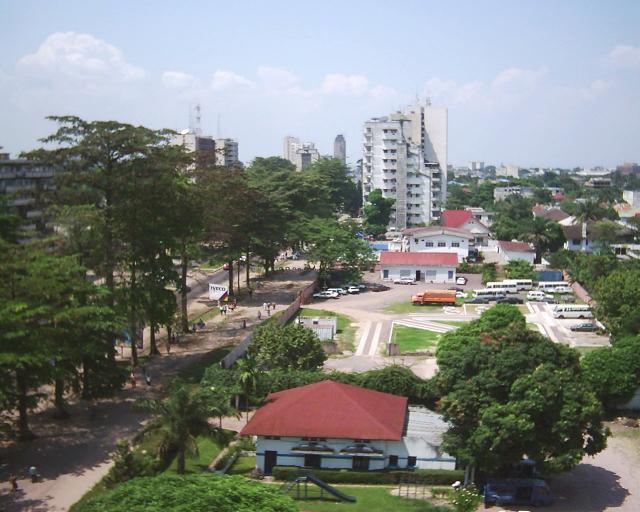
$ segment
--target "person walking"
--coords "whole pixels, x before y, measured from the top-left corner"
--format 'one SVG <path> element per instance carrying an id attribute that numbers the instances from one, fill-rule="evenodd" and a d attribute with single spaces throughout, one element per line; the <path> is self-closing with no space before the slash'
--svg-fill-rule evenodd
<path id="1" fill-rule="evenodd" d="M 261 310 L 258 310 L 257 315 L 258 320 L 261 320 L 262 314 Z"/>
<path id="2" fill-rule="evenodd" d="M 171 350 L 171 338 L 167 338 L 166 343 L 166 347 L 167 355 L 169 355 Z"/>
<path id="3" fill-rule="evenodd" d="M 148 374 L 146 374 L 145 377 L 145 379 L 147 386 L 151 386 L 151 376 Z"/>
<path id="4" fill-rule="evenodd" d="M 31 466 L 29 469 L 29 475 L 31 479 L 32 483 L 36 483 L 38 480 L 40 475 L 39 474 L 36 467 L 35 466 Z"/>
<path id="5" fill-rule="evenodd" d="M 136 380 L 135 375 L 133 369 L 130 373 L 129 378 L 130 383 L 132 388 L 136 388 Z"/>
<path id="6" fill-rule="evenodd" d="M 9 477 L 9 482 L 11 486 L 11 492 L 13 493 L 17 492 L 19 488 L 18 486 L 17 477 L 15 474 L 11 473 Z"/>

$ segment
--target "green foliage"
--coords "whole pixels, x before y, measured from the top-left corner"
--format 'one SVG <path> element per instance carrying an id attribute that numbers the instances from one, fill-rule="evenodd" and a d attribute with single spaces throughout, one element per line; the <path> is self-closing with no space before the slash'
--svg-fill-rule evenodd
<path id="1" fill-rule="evenodd" d="M 581 361 L 585 377 L 603 404 L 609 408 L 625 403 L 630 399 L 640 384 L 640 336 L 632 336 L 613 341 L 613 346 L 598 348 L 586 354 Z"/>
<path id="2" fill-rule="evenodd" d="M 284 495 L 276 488 L 239 477 L 202 474 L 203 475 L 172 476 L 166 475 L 139 478 L 126 482 L 107 492 L 88 499 L 74 508 L 74 512 L 113 512 L 125 510 L 132 512 L 156 512 L 160 510 L 169 510 L 175 512 L 207 511 L 226 512 L 253 512 L 257 510 L 264 512 L 297 512 L 298 509 L 292 499 Z"/>
<path id="3" fill-rule="evenodd" d="M 602 423 L 602 408 L 580 369 L 577 352 L 527 330 L 524 319 L 514 306 L 498 305 L 484 313 L 480 319 L 444 335 L 437 352 L 439 372 L 436 377 L 441 411 L 452 426 L 445 436 L 444 449 L 456 457 L 461 464 L 474 464 L 490 473 L 498 472 L 521 460 L 525 455 L 538 461 L 548 471 L 565 471 L 576 465 L 584 456 L 597 453 L 604 448 L 608 432 Z"/>
<path id="4" fill-rule="evenodd" d="M 640 264 L 634 263 L 614 270 L 607 274 L 605 278 L 601 277 L 596 283 L 593 292 L 593 296 L 597 304 L 595 309 L 598 318 L 607 325 L 612 334 L 621 336 L 640 332 Z"/>
<path id="5" fill-rule="evenodd" d="M 273 368 L 295 370 L 309 370 L 321 367 L 326 359 L 326 355 L 323 350 L 322 344 L 314 332 L 299 324 L 281 325 L 277 323 L 268 323 L 257 328 L 254 332 L 253 338 L 249 348 L 249 354 L 254 357 L 258 365 L 268 368 Z"/>
<path id="6" fill-rule="evenodd" d="M 477 489 L 473 486 L 462 488 L 450 494 L 450 499 L 451 503 L 454 507 L 455 512 L 474 512 L 477 510 L 483 499 L 482 495 L 478 493 Z"/>
<path id="7" fill-rule="evenodd" d="M 482 280 L 483 285 L 489 282 L 496 281 L 498 276 L 496 267 L 496 263 L 483 263 L 481 268 Z"/>
<path id="8" fill-rule="evenodd" d="M 363 208 L 363 226 L 367 234 L 376 237 L 383 234 L 387 231 L 391 213 L 391 208 L 396 200 L 384 197 L 381 189 L 375 189 L 368 194 L 367 201 Z"/>
<path id="9" fill-rule="evenodd" d="M 141 476 L 152 476 L 155 472 L 154 461 L 152 456 L 148 454 L 136 451 L 132 451 L 127 440 L 119 440 L 116 445 L 116 451 L 114 457 L 114 465 L 105 478 L 104 482 L 108 487 L 112 487 L 116 484 L 122 482 Z"/>
<path id="10" fill-rule="evenodd" d="M 315 476 L 328 483 L 363 484 L 395 484 L 408 479 L 408 478 L 423 482 L 427 485 L 449 485 L 458 480 L 462 480 L 464 475 L 462 470 L 436 470 L 432 469 L 398 470 L 354 471 L 323 469 L 314 469 L 313 472 Z M 294 480 L 300 473 L 300 467 L 276 466 L 273 469 L 273 475 L 277 480 L 290 481 Z"/>
<path id="11" fill-rule="evenodd" d="M 463 261 L 458 265 L 457 269 L 457 273 L 472 273 L 474 274 L 481 273 L 481 266 L 479 265 L 468 263 L 467 261 Z"/>
<path id="12" fill-rule="evenodd" d="M 527 279 L 536 280 L 536 274 L 533 269 L 533 266 L 528 262 L 524 260 L 510 260 L 505 267 L 507 278 L 512 279 Z"/>

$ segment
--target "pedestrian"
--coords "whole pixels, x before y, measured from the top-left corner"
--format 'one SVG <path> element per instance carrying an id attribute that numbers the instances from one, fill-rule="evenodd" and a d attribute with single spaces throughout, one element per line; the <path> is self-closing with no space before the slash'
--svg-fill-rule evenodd
<path id="1" fill-rule="evenodd" d="M 258 320 L 261 320 L 262 315 L 261 310 L 258 310 L 257 315 Z"/>
<path id="2" fill-rule="evenodd" d="M 246 319 L 243 319 L 242 322 L 242 328 L 245 329 L 246 329 Z"/>
<path id="3" fill-rule="evenodd" d="M 133 369 L 130 373 L 129 379 L 130 381 L 131 387 L 134 388 L 136 387 L 136 380 L 134 372 L 133 373 Z"/>
<path id="4" fill-rule="evenodd" d="M 151 386 L 151 376 L 148 374 L 146 374 L 145 377 L 145 379 L 147 386 Z"/>
<path id="5" fill-rule="evenodd" d="M 232 302 L 233 308 L 234 309 L 236 308 L 237 304 L 237 300 L 235 297 Z"/>
<path id="6" fill-rule="evenodd" d="M 251 299 L 252 299 L 253 291 L 253 289 L 251 288 L 248 289 L 248 294 L 250 298 Z"/>
<path id="7" fill-rule="evenodd" d="M 224 313 L 224 309 L 222 305 L 219 306 L 220 315 L 222 316 Z"/>
<path id="8" fill-rule="evenodd" d="M 29 473 L 32 483 L 36 483 L 38 480 L 40 475 L 39 474 L 36 467 L 35 466 L 31 466 L 29 469 Z"/>
<path id="9" fill-rule="evenodd" d="M 225 305 L 227 304 L 223 305 L 223 314 L 226 315 L 227 315 L 228 309 L 227 310 L 227 305 Z"/>
<path id="10" fill-rule="evenodd" d="M 12 473 L 9 477 L 9 481 L 11 485 L 11 492 L 17 492 L 18 490 L 18 486 L 17 477 L 16 475 Z"/>
<path id="11" fill-rule="evenodd" d="M 276 307 L 276 303 L 274 302 L 272 302 L 271 305 L 272 308 L 275 312 Z"/>
<path id="12" fill-rule="evenodd" d="M 193 323 L 192 326 L 192 333 L 196 333 L 197 328 L 195 323 Z"/>
<path id="13" fill-rule="evenodd" d="M 268 308 L 268 306 L 266 302 L 264 302 L 263 305 L 263 309 L 267 310 Z"/>
<path id="14" fill-rule="evenodd" d="M 166 343 L 166 347 L 167 355 L 171 354 L 170 353 L 171 347 L 171 339 L 169 338 L 168 337 Z"/>
<path id="15" fill-rule="evenodd" d="M 269 309 L 267 309 L 267 313 L 270 318 L 271 315 L 271 310 Z"/>

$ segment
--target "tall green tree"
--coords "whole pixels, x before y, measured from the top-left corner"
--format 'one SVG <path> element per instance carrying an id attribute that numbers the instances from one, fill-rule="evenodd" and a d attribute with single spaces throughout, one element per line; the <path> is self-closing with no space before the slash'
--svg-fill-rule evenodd
<path id="1" fill-rule="evenodd" d="M 392 208 L 395 201 L 392 199 L 383 197 L 382 190 L 375 189 L 368 194 L 367 200 L 363 208 L 363 226 L 366 233 L 372 236 L 378 236 L 384 234 L 387 230 L 389 223 Z"/>
<path id="2" fill-rule="evenodd" d="M 596 313 L 598 318 L 606 324 L 612 334 L 620 336 L 627 335 L 633 335 L 640 332 L 640 266 L 635 262 L 614 270 L 596 282 L 593 296 L 596 302 Z"/>

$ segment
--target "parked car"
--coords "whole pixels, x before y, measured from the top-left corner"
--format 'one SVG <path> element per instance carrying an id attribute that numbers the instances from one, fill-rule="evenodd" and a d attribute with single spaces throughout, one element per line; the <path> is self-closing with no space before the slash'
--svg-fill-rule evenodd
<path id="1" fill-rule="evenodd" d="M 463 292 L 465 291 L 461 288 L 456 286 L 452 287 L 449 287 L 448 290 L 455 290 L 457 292 Z"/>
<path id="2" fill-rule="evenodd" d="M 328 299 L 330 298 L 337 299 L 339 298 L 339 294 L 337 292 L 333 291 L 325 290 L 327 291 L 323 291 L 313 294 L 314 299 L 315 298 L 322 299 Z"/>
<path id="3" fill-rule="evenodd" d="M 224 263 L 222 268 L 224 269 L 222 270 L 229 270 L 231 268 L 229 263 L 227 262 L 228 263 Z"/>
<path id="4" fill-rule="evenodd" d="M 461 291 L 456 291 L 456 298 L 466 298 L 467 294 L 465 292 Z"/>
<path id="5" fill-rule="evenodd" d="M 552 296 L 546 295 L 541 301 L 549 304 L 557 304 L 558 302 L 556 298 Z"/>
<path id="6" fill-rule="evenodd" d="M 527 300 L 534 301 L 539 301 L 544 302 L 550 300 L 555 300 L 553 296 L 551 295 L 538 290 L 532 290 L 527 293 Z"/>
<path id="7" fill-rule="evenodd" d="M 524 301 L 521 298 L 517 297 L 505 297 L 505 298 L 497 300 L 496 303 L 499 304 L 523 304 Z"/>
<path id="8" fill-rule="evenodd" d="M 390 288 L 387 286 L 379 284 L 374 284 L 370 286 L 371 291 L 376 292 L 380 292 L 389 290 Z"/>
<path id="9" fill-rule="evenodd" d="M 469 280 L 465 277 L 461 277 L 463 276 L 456 278 L 456 284 L 459 285 L 466 285 L 468 281 Z"/>
<path id="10" fill-rule="evenodd" d="M 576 301 L 576 299 L 574 295 L 563 295 L 559 297 L 561 302 L 571 303 L 575 303 Z"/>
<path id="11" fill-rule="evenodd" d="M 581 323 L 575 324 L 571 326 L 570 325 L 570 330 L 576 332 L 594 332 L 598 330 L 599 328 L 596 324 L 589 322 L 583 322 Z"/>
<path id="12" fill-rule="evenodd" d="M 411 285 L 415 284 L 415 279 L 412 277 L 401 277 L 393 280 L 394 284 L 398 284 Z"/>
<path id="13" fill-rule="evenodd" d="M 360 292 L 360 288 L 356 286 L 350 286 L 347 288 L 347 292 L 350 294 L 357 294 Z"/>
<path id="14" fill-rule="evenodd" d="M 465 300 L 465 303 L 468 304 L 488 304 L 489 302 L 489 300 L 485 298 L 480 298 L 477 297 L 473 298 Z"/>
<path id="15" fill-rule="evenodd" d="M 348 293 L 346 289 L 339 287 L 335 287 L 337 288 L 329 288 L 325 291 L 329 291 L 337 293 L 339 295 L 347 295 L 347 293 Z"/>
<path id="16" fill-rule="evenodd" d="M 515 478 L 495 481 L 490 481 L 485 485 L 483 490 L 485 506 L 498 505 L 513 505 L 520 504 L 525 505 L 542 506 L 551 505 L 554 499 L 550 489 L 544 480 L 538 479 Z"/>

